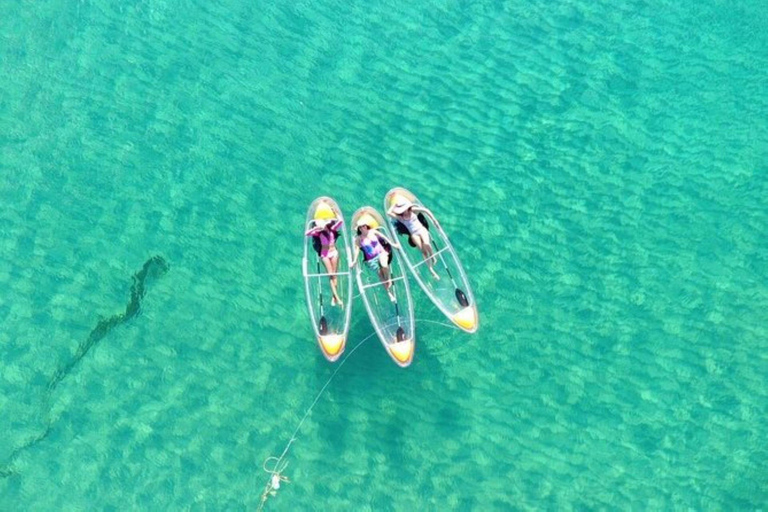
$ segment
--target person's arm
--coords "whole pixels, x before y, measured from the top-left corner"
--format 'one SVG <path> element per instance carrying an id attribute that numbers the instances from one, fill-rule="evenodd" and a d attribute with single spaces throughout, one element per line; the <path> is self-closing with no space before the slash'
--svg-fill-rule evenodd
<path id="1" fill-rule="evenodd" d="M 400 248 L 400 244 L 396 241 L 391 241 L 387 236 L 382 233 L 377 229 L 375 231 L 377 237 L 385 241 L 395 248 Z"/>
<path id="2" fill-rule="evenodd" d="M 350 262 L 349 267 L 350 269 L 354 267 L 357 262 L 360 251 L 358 238 L 356 238 L 353 245 L 353 256 L 351 261 Z"/>
<path id="3" fill-rule="evenodd" d="M 343 224 L 343 220 L 338 218 L 330 228 L 332 231 L 336 232 L 340 229 Z"/>
<path id="4" fill-rule="evenodd" d="M 434 225 L 439 226 L 439 224 L 437 220 L 430 210 L 427 208 L 420 206 L 414 206 L 413 209 L 416 212 L 421 212 L 425 214 L 431 220 Z"/>
<path id="5" fill-rule="evenodd" d="M 386 211 L 386 215 L 395 219 L 398 219 L 399 217 L 398 215 L 394 213 L 395 204 L 394 206 L 394 204 Z"/>
<path id="6" fill-rule="evenodd" d="M 422 212 L 426 214 L 431 218 L 434 219 L 434 218 L 430 210 L 422 206 L 413 206 L 412 209 L 415 213 Z"/>
<path id="7" fill-rule="evenodd" d="M 321 231 L 322 230 L 318 227 L 316 226 L 311 228 L 305 232 L 305 236 L 313 236 Z"/>

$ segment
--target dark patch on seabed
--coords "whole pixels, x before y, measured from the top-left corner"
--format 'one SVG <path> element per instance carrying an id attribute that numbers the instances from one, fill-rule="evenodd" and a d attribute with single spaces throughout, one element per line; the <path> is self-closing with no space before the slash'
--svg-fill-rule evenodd
<path id="1" fill-rule="evenodd" d="M 50 410 L 50 399 L 57 387 L 95 345 L 109 334 L 112 330 L 137 316 L 141 309 L 141 302 L 146 293 L 148 282 L 161 277 L 169 270 L 169 266 L 165 259 L 160 256 L 154 256 L 145 262 L 143 266 L 133 277 L 133 283 L 131 287 L 130 299 L 126 306 L 125 311 L 103 320 L 99 321 L 86 340 L 81 342 L 72 358 L 54 373 L 48 384 L 47 391 L 42 408 L 42 415 L 46 426 L 43 432 L 15 449 L 12 453 L 7 463 L 0 467 L 0 478 L 5 478 L 17 473 L 12 468 L 13 463 L 20 453 L 45 439 L 51 431 L 54 423 L 49 416 Z"/>

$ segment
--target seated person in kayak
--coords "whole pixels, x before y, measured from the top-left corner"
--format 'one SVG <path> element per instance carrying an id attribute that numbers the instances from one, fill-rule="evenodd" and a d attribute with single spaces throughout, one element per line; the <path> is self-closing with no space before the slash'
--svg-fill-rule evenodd
<path id="1" fill-rule="evenodd" d="M 385 288 L 391 300 L 395 302 L 395 296 L 392 290 L 392 285 L 388 254 L 381 242 L 385 242 L 394 247 L 400 247 L 396 242 L 392 242 L 382 233 L 375 229 L 371 229 L 364 219 L 360 219 L 357 223 L 356 228 L 357 235 L 354 242 L 353 256 L 350 265 L 351 269 L 357 262 L 360 251 L 362 250 L 365 263 L 370 269 L 378 272 L 379 277 Z"/>
<path id="2" fill-rule="evenodd" d="M 412 245 L 420 250 L 427 265 L 431 273 L 436 280 L 440 279 L 434 268 L 435 259 L 433 253 L 429 231 L 419 219 L 418 215 L 421 211 L 428 216 L 436 226 L 437 223 L 433 215 L 428 209 L 417 206 L 409 201 L 398 201 L 387 210 L 387 215 L 399 221 L 408 231 Z"/>
<path id="3" fill-rule="evenodd" d="M 340 305 L 343 309 L 343 304 L 338 295 L 337 288 L 337 271 L 339 258 L 339 254 L 335 244 L 337 238 L 343 221 L 338 219 L 329 219 L 325 220 L 317 220 L 312 228 L 306 231 L 305 235 L 315 237 L 320 246 L 319 255 L 324 264 L 330 279 L 332 295 L 332 305 Z"/>

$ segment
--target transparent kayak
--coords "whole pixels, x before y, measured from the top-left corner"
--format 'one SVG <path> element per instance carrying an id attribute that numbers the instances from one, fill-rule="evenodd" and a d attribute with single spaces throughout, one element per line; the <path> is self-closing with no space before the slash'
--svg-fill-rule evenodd
<path id="1" fill-rule="evenodd" d="M 456 325 L 468 333 L 477 332 L 479 322 L 476 302 L 463 267 L 448 237 L 437 220 L 431 213 L 418 212 L 418 218 L 429 231 L 433 253 L 432 258 L 433 268 L 439 278 L 433 276 L 421 251 L 410 242 L 410 234 L 403 223 L 389 216 L 387 224 L 391 237 L 397 237 L 400 244 L 399 251 L 405 264 L 422 289 L 440 311 Z M 425 208 L 419 199 L 409 191 L 400 187 L 391 189 L 386 195 L 384 201 L 385 212 L 394 205 L 400 203 L 411 203 L 419 207 Z"/>
<path id="2" fill-rule="evenodd" d="M 345 349 L 351 316 L 352 281 L 349 269 L 350 255 L 350 245 L 346 227 L 342 224 L 339 229 L 335 245 L 339 255 L 338 265 L 335 273 L 329 273 L 320 256 L 320 240 L 313 236 L 304 236 L 304 251 L 302 266 L 308 310 L 312 326 L 320 348 L 324 356 L 331 362 L 336 361 L 341 356 Z M 314 200 L 308 210 L 305 225 L 305 232 L 326 221 L 344 220 L 341 210 L 333 199 L 324 196 Z M 332 305 L 331 276 L 337 277 L 337 293 L 343 304 Z"/>
<path id="3" fill-rule="evenodd" d="M 389 295 L 377 271 L 372 269 L 363 261 L 362 251 L 353 271 L 364 303 L 376 333 L 390 357 L 401 367 L 407 367 L 412 361 L 415 349 L 415 327 L 413 305 L 407 277 L 394 249 L 387 244 L 383 244 L 387 252 L 379 257 L 388 257 L 394 301 Z M 374 208 L 367 206 L 359 209 L 354 213 L 350 226 L 352 239 L 356 236 L 356 227 L 359 221 L 363 221 L 372 229 L 376 229 L 392 240 L 385 227 L 383 218 Z"/>

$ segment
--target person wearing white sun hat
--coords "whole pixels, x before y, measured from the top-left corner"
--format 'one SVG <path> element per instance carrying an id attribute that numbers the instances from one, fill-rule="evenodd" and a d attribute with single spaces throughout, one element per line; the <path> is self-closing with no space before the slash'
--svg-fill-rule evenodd
<path id="1" fill-rule="evenodd" d="M 430 211 L 426 208 L 418 206 L 406 199 L 400 199 L 387 210 L 387 215 L 402 223 L 408 231 L 412 245 L 420 250 L 431 274 L 436 280 L 440 279 L 434 268 L 435 259 L 433 253 L 429 231 L 418 218 L 418 213 L 425 213 L 436 225 L 436 220 Z"/>

